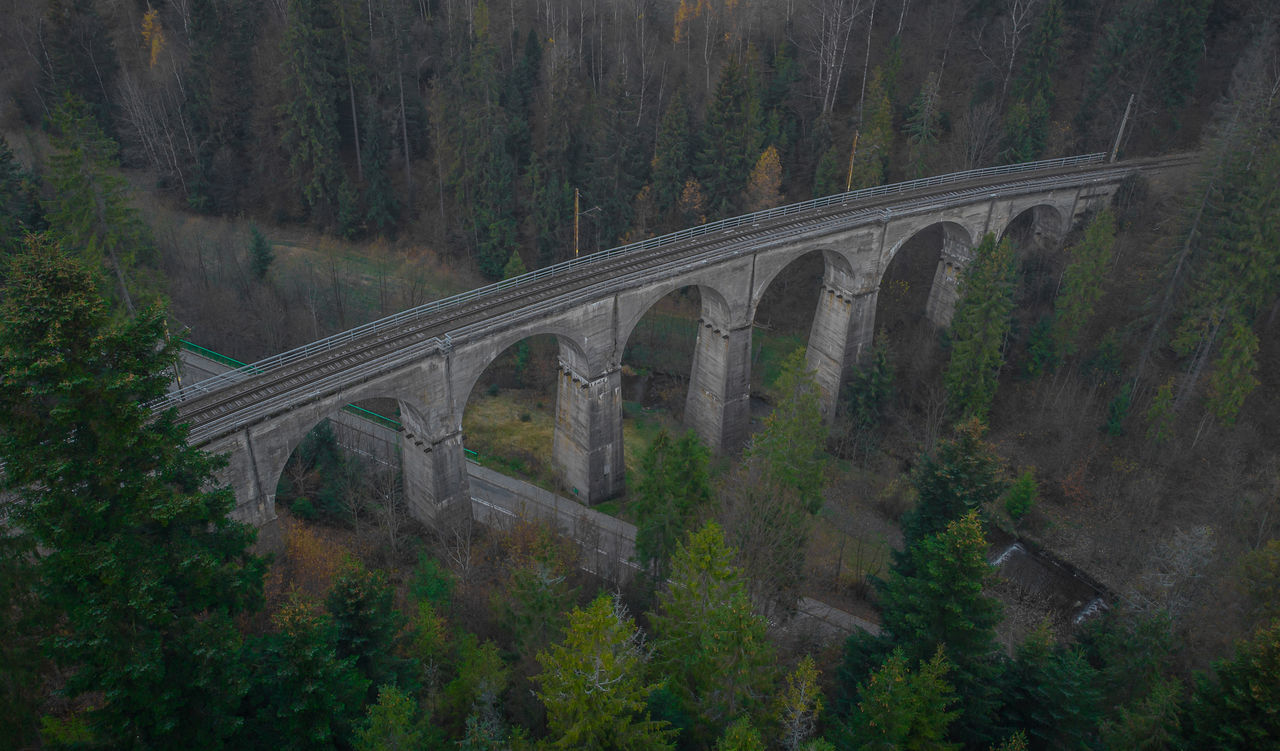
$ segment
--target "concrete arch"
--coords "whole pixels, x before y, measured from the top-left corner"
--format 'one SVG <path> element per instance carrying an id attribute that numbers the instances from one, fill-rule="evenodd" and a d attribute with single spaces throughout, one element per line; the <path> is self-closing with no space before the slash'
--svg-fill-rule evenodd
<path id="1" fill-rule="evenodd" d="M 1050 237 L 1056 242 L 1060 242 L 1064 238 L 1068 228 L 1064 210 L 1059 206 L 1052 203 L 1037 202 L 1020 206 L 1016 204 L 1011 206 L 1007 221 L 1003 222 L 996 235 L 997 241 L 1003 239 L 1018 220 L 1030 213 L 1033 231 L 1037 238 L 1044 236 Z"/>
<path id="2" fill-rule="evenodd" d="M 620 302 L 619 317 L 616 328 L 616 346 L 611 364 L 618 366 L 635 329 L 646 314 L 660 301 L 675 291 L 688 287 L 697 287 L 703 317 L 728 325 L 738 323 L 742 317 L 743 304 L 734 305 L 718 287 L 696 281 L 680 279 L 672 280 L 656 286 L 645 288 L 640 294 Z"/>
<path id="3" fill-rule="evenodd" d="M 457 347 L 452 357 L 451 392 L 455 402 L 454 416 L 456 420 L 455 428 L 461 430 L 462 415 L 475 385 L 486 370 L 506 351 L 520 342 L 533 336 L 552 335 L 557 339 L 561 363 L 572 367 L 589 368 L 593 363 L 584 336 L 558 321 L 550 321 L 509 329 L 499 334 Z"/>
<path id="4" fill-rule="evenodd" d="M 339 393 L 296 408 L 258 429 L 249 429 L 242 434 L 252 466 L 245 469 L 252 472 L 254 482 L 258 485 L 259 513 L 270 519 L 276 518 L 275 494 L 285 466 L 305 437 L 323 421 L 339 414 L 344 407 L 354 402 L 377 397 L 394 398 L 406 409 L 408 404 L 405 399 L 410 398 L 392 383 L 380 383 Z"/>
<path id="5" fill-rule="evenodd" d="M 919 235 L 936 227 L 942 227 L 944 248 L 948 245 L 957 248 L 973 248 L 979 239 L 979 233 L 965 224 L 951 219 L 909 223 L 892 234 L 896 239 L 891 239 L 890 231 L 886 230 L 886 246 L 883 252 L 880 266 L 881 278 L 902 247 Z"/>
<path id="6" fill-rule="evenodd" d="M 839 278 L 853 279 L 856 273 L 854 264 L 844 252 L 827 245 L 803 244 L 789 247 L 773 253 L 762 252 L 758 257 L 751 295 L 749 313 L 753 321 L 759 305 L 770 287 L 782 271 L 803 257 L 819 251 L 824 259 L 824 279 Z"/>

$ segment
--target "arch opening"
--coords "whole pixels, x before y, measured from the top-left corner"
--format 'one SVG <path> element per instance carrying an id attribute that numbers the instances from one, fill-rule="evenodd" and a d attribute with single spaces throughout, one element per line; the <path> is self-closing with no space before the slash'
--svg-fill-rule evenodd
<path id="1" fill-rule="evenodd" d="M 751 399 L 753 420 L 764 416 L 769 410 L 770 394 L 782 363 L 796 349 L 808 346 L 829 260 L 822 250 L 811 250 L 793 259 L 770 280 L 753 311 L 751 355 Z"/>
<path id="2" fill-rule="evenodd" d="M 1048 341 L 1054 301 L 1069 258 L 1062 251 L 1064 231 L 1061 215 L 1055 207 L 1038 204 L 1021 211 L 1009 222 L 1001 236 L 1013 246 L 1017 274 L 1014 296 L 1014 312 L 1008 357 L 1009 363 L 1023 363 L 1018 367 L 1024 372 L 1036 372 L 1043 364 L 1028 360 L 1031 348 L 1041 349 L 1041 343 Z"/>
<path id="3" fill-rule="evenodd" d="M 691 285 L 672 290 L 650 305 L 627 335 L 621 356 L 623 413 L 624 459 L 628 474 L 638 471 L 643 455 L 658 432 L 664 428 L 674 435 L 687 430 L 686 411 L 696 345 L 705 306 L 723 305 L 722 297 L 712 290 Z"/>
<path id="4" fill-rule="evenodd" d="M 557 385 L 562 339 L 553 334 L 535 334 L 512 343 L 489 362 L 477 376 L 466 394 L 466 401 L 461 406 L 462 442 L 467 458 L 497 472 L 555 491 L 561 489 L 552 460 L 556 413 Z"/>
<path id="5" fill-rule="evenodd" d="M 402 546 L 406 531 L 412 523 L 404 492 L 399 436 L 398 403 L 394 398 L 371 398 L 330 411 L 291 445 L 274 486 L 276 506 L 295 517 L 354 530 L 359 535 L 375 532 L 394 556 Z"/>
<path id="6" fill-rule="evenodd" d="M 937 411 L 938 390 L 946 360 L 939 329 L 949 325 L 958 285 L 972 240 L 966 228 L 952 222 L 937 222 L 915 232 L 896 247 L 885 266 L 880 282 L 875 314 L 877 342 L 887 347 L 901 406 L 922 422 Z"/>

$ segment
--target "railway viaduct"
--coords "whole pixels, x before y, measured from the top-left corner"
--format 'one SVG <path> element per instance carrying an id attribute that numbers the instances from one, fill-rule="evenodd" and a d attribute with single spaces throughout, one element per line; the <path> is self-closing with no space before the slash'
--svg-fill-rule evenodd
<path id="1" fill-rule="evenodd" d="M 748 435 L 751 336 L 755 310 L 773 278 L 798 257 L 819 250 L 826 265 L 807 346 L 807 365 L 815 372 L 825 413 L 831 415 L 843 377 L 871 346 L 879 284 L 890 262 L 907 241 L 923 231 L 941 229 L 943 244 L 928 301 L 927 316 L 938 325 L 948 324 L 957 298 L 957 285 L 974 245 L 987 233 L 1003 235 L 1015 219 L 1029 212 L 1034 231 L 1058 240 L 1082 217 L 1106 204 L 1128 174 L 1151 174 L 1190 163 L 1190 156 L 1110 163 L 1101 154 L 958 173 L 848 193 L 724 220 L 583 257 L 391 316 L 172 392 L 152 407 L 176 407 L 181 421 L 191 424 L 190 443 L 230 456 L 221 478 L 236 491 L 235 517 L 260 527 L 273 527 L 276 483 L 292 450 L 317 423 L 349 403 L 383 396 L 398 400 L 404 487 L 411 514 L 437 527 L 470 519 L 470 496 L 461 432 L 463 406 L 486 366 L 510 346 L 531 335 L 553 334 L 560 343 L 553 462 L 566 489 L 588 504 L 620 494 L 624 478 L 620 360 L 629 336 L 647 310 L 671 291 L 697 286 L 702 306 L 685 411 L 685 420 L 715 452 L 736 451 Z"/>

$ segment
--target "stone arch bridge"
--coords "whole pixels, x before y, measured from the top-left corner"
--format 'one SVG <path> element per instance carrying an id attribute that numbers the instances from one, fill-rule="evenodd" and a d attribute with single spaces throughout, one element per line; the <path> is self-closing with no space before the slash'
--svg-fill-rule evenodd
<path id="1" fill-rule="evenodd" d="M 630 333 L 650 307 L 673 290 L 696 285 L 702 305 L 685 413 L 686 422 L 717 452 L 736 450 L 748 431 L 751 338 L 754 313 L 771 281 L 794 259 L 820 250 L 826 267 L 807 347 L 807 363 L 816 374 L 826 414 L 830 415 L 844 374 L 870 348 L 880 279 L 898 250 L 920 232 L 942 230 L 943 247 L 928 300 L 927 316 L 940 326 L 948 323 L 957 298 L 957 283 L 976 243 L 987 233 L 1002 235 L 1015 219 L 1029 212 L 1034 231 L 1060 238 L 1078 219 L 1107 203 L 1125 178 L 1134 173 L 1151 174 L 1190 163 L 1188 156 L 1108 163 L 1101 154 L 951 174 L 823 198 L 712 223 L 587 256 L 409 310 L 183 388 L 154 403 L 154 409 L 176 407 L 194 445 L 230 456 L 222 477 L 237 493 L 236 518 L 263 527 L 275 522 L 275 487 L 288 458 L 307 431 L 346 404 L 383 396 L 398 400 L 404 487 L 411 514 L 438 527 L 470 519 L 470 495 L 461 434 L 462 410 L 484 368 L 511 345 L 532 335 L 553 334 L 560 344 L 553 463 L 566 487 L 589 504 L 611 497 L 624 489 L 620 361 Z"/>

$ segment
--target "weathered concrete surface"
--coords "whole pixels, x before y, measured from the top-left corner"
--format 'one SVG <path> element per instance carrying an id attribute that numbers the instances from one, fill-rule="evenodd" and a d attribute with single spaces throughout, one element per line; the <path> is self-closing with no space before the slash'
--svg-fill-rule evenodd
<path id="1" fill-rule="evenodd" d="M 1083 176 L 1073 186 L 1036 189 L 1027 180 L 976 191 L 946 193 L 884 209 L 851 213 L 849 221 L 822 220 L 809 225 L 789 225 L 786 233 L 755 232 L 751 226 L 729 231 L 708 250 L 597 278 L 581 279 L 556 296 L 452 328 L 442 339 L 422 339 L 368 363 L 357 360 L 317 382 L 296 385 L 249 400 L 225 421 L 230 427 L 194 425 L 195 442 L 232 454 L 223 478 L 235 488 L 240 505 L 235 516 L 262 526 L 274 520 L 274 488 L 288 455 L 310 428 L 348 403 L 379 397 L 396 399 L 401 405 L 403 474 L 415 517 L 431 525 L 469 519 L 471 494 L 462 449 L 461 416 L 479 376 L 505 349 L 531 335 L 555 335 L 560 347 L 553 462 L 565 485 L 590 504 L 621 493 L 624 480 L 619 366 L 629 335 L 645 312 L 667 293 L 693 284 L 704 301 L 686 408 L 687 421 L 717 452 L 739 449 L 747 433 L 752 320 L 769 284 L 789 265 L 807 253 L 821 252 L 825 269 L 806 357 L 820 387 L 824 413 L 830 418 L 849 368 L 862 360 L 872 342 L 877 292 L 885 270 L 903 244 L 922 232 L 940 226 L 945 240 L 928 307 L 929 317 L 941 326 L 950 321 L 960 279 L 974 244 L 987 232 L 1000 235 L 1019 214 L 1031 210 L 1036 230 L 1060 234 L 1087 212 L 1106 202 L 1123 177 L 1119 170 L 1106 179 Z"/>

